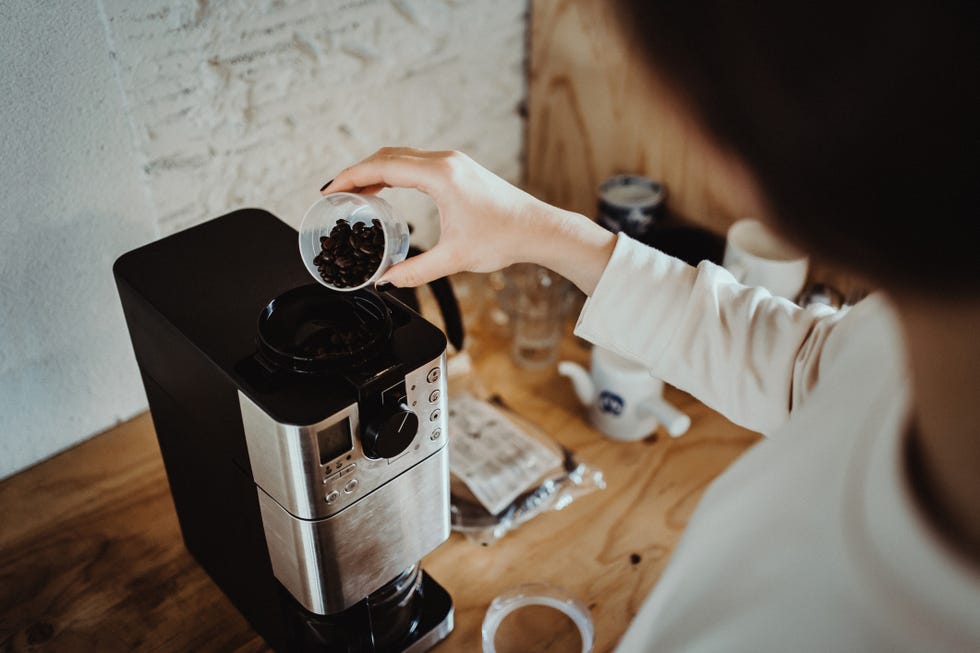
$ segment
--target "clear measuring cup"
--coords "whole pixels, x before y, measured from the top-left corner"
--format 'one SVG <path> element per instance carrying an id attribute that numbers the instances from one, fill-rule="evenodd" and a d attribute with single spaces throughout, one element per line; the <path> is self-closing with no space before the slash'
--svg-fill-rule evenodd
<path id="1" fill-rule="evenodd" d="M 407 224 L 387 201 L 377 196 L 340 192 L 324 196 L 309 208 L 299 228 L 299 243 L 300 255 L 307 270 L 319 283 L 333 290 L 344 292 L 354 291 L 375 283 L 391 266 L 406 259 L 409 247 L 409 230 Z M 353 227 L 357 222 L 371 226 L 374 220 L 378 220 L 382 227 L 384 242 L 379 264 L 362 282 L 356 285 L 341 287 L 333 285 L 322 278 L 314 259 L 321 253 L 321 237 L 329 237 L 338 220 L 345 220 Z"/>

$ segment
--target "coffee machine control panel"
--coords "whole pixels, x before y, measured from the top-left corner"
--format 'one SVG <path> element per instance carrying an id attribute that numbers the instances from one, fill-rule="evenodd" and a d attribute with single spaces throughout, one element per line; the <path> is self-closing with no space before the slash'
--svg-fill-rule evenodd
<path id="1" fill-rule="evenodd" d="M 410 372 L 382 392 L 366 413 L 356 402 L 316 424 L 300 426 L 277 423 L 243 393 L 239 396 L 253 477 L 257 485 L 288 512 L 302 519 L 325 518 L 344 509 L 441 449 L 446 445 L 446 402 L 445 355 Z"/>
<path id="2" fill-rule="evenodd" d="M 381 391 L 381 405 L 373 418 L 365 419 L 358 410 L 356 437 L 342 436 L 340 448 L 331 435 L 318 441 L 319 452 L 325 463 L 323 467 L 323 502 L 329 506 L 346 506 L 356 501 L 358 497 L 385 482 L 444 446 L 445 412 L 445 382 L 443 378 L 444 360 L 439 359 L 406 375 L 405 379 Z M 345 434 L 351 429 L 341 428 Z"/>

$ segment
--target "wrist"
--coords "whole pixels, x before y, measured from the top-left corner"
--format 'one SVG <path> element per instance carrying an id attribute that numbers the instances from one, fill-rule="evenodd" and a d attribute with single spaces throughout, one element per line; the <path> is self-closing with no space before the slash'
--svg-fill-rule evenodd
<path id="1" fill-rule="evenodd" d="M 548 268 L 568 279 L 588 295 L 592 294 L 612 254 L 616 241 L 616 236 L 585 216 L 544 204 L 541 216 L 534 221 L 535 225 L 534 233 L 526 241 L 528 256 L 524 257 L 527 262 L 533 262 Z"/>

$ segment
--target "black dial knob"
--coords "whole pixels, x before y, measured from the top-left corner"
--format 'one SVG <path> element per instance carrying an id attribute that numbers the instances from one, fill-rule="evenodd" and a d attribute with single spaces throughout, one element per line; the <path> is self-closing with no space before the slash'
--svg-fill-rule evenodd
<path id="1" fill-rule="evenodd" d="M 419 420 L 415 413 L 404 403 L 386 403 L 383 408 L 381 417 L 369 423 L 363 434 L 362 443 L 365 454 L 371 458 L 393 458 L 406 450 L 414 439 L 419 427 Z"/>

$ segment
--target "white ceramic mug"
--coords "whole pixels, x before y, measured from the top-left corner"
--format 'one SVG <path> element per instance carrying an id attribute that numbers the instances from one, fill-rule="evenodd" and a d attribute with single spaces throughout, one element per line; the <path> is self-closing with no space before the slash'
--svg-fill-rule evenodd
<path id="1" fill-rule="evenodd" d="M 768 289 L 772 294 L 795 300 L 805 285 L 808 267 L 808 258 L 798 250 L 781 239 L 762 223 L 756 220 L 744 219 L 733 224 L 728 231 L 723 264 L 740 283 L 751 286 L 759 286 Z"/>
<path id="2" fill-rule="evenodd" d="M 649 370 L 641 364 L 619 356 L 606 349 L 593 347 L 590 372 L 573 362 L 563 361 L 558 366 L 559 373 L 570 378 L 580 401 L 587 407 L 590 421 L 596 428 L 612 439 L 626 441 L 638 440 L 650 435 L 661 422 L 671 436 L 677 437 L 686 432 L 690 425 L 690 418 L 662 399 L 663 382 L 651 376 Z"/>

